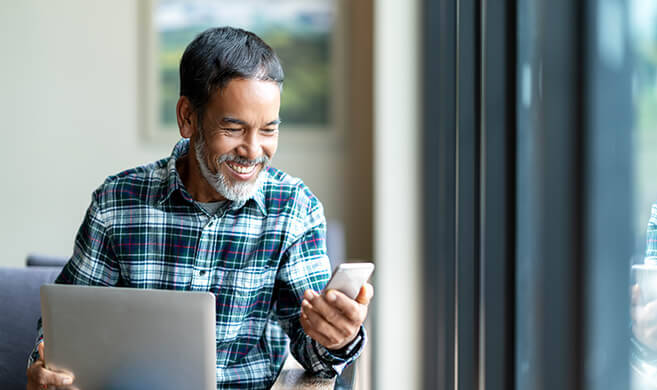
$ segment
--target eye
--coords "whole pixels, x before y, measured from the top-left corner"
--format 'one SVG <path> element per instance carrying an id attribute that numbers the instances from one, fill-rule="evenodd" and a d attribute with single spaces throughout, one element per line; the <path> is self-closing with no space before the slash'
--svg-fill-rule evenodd
<path id="1" fill-rule="evenodd" d="M 279 130 L 276 128 L 264 128 L 260 130 L 265 134 L 273 134 L 277 132 Z"/>
<path id="2" fill-rule="evenodd" d="M 220 129 L 226 132 L 231 134 L 235 134 L 243 132 L 243 129 L 241 128 L 222 128 Z"/>

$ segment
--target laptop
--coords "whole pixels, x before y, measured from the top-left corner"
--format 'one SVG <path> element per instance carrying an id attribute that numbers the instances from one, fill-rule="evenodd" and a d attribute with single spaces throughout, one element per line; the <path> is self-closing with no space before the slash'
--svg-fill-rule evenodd
<path id="1" fill-rule="evenodd" d="M 41 287 L 41 304 L 44 329 L 45 365 L 50 369 L 72 371 L 76 377 L 74 385 L 81 389 L 216 389 L 216 365 L 215 298 L 212 293 L 180 291 L 48 284 Z"/>

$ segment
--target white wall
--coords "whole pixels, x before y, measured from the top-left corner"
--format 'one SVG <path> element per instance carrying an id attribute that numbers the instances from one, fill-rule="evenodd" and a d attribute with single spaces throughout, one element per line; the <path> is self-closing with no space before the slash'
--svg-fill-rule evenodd
<path id="1" fill-rule="evenodd" d="M 150 145 L 140 137 L 137 112 L 138 76 L 138 14 L 136 0 L 40 0 L 0 1 L 0 46 L 2 53 L 0 64 L 0 108 L 3 149 L 0 155 L 2 190 L 0 194 L 0 245 L 3 249 L 0 266 L 22 266 L 29 252 L 63 256 L 70 255 L 75 234 L 90 200 L 91 193 L 107 175 L 169 155 L 172 145 Z M 342 217 L 342 152 L 339 146 L 309 145 L 305 148 L 281 146 L 274 165 L 304 179 L 323 202 L 329 217 Z"/>
<path id="2" fill-rule="evenodd" d="M 377 389 L 417 389 L 421 388 L 420 307 L 420 260 L 421 256 L 420 203 L 420 106 L 418 77 L 419 65 L 419 0 L 399 1 L 375 0 L 375 104 L 374 108 L 375 202 L 375 232 L 374 251 L 377 262 L 376 289 L 375 379 Z"/>

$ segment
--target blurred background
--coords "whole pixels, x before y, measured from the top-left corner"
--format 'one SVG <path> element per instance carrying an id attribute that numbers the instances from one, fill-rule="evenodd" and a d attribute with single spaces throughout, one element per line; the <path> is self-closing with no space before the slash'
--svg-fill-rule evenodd
<path id="1" fill-rule="evenodd" d="M 350 17 L 358 19 L 348 34 L 344 5 L 337 1 L 287 1 L 277 2 L 255 1 L 68 1 L 57 3 L 43 1 L 1 2 L 3 27 L 2 44 L 5 53 L 2 67 L 3 113 L 8 122 L 4 128 L 9 151 L 2 156 L 4 164 L 16 168 L 3 171 L 4 183 L 12 183 L 3 194 L 3 238 L 7 244 L 3 264 L 22 265 L 28 252 L 65 256 L 70 254 L 74 235 L 93 191 L 108 175 L 167 156 L 179 135 L 175 122 L 175 106 L 178 96 L 178 63 L 185 47 L 197 33 L 211 26 L 230 24 L 259 32 L 281 55 L 286 77 L 281 116 L 285 120 L 275 166 L 305 180 L 323 201 L 328 217 L 343 222 L 348 214 L 362 236 L 350 242 L 350 257 L 372 258 L 371 229 L 356 221 L 371 221 L 372 26 L 371 4 L 367 18 L 351 11 Z M 369 200 L 348 212 L 344 206 L 346 196 Z M 349 142 L 345 141 L 347 119 L 353 122 Z M 348 6 L 352 9 L 368 7 L 365 3 Z M 354 105 L 349 114 L 344 111 L 351 101 Z"/>
<path id="2" fill-rule="evenodd" d="M 168 156 L 178 136 L 174 115 L 178 89 L 177 66 L 184 47 L 199 32 L 210 26 L 231 25 L 251 30 L 262 36 L 280 55 L 286 75 L 282 98 L 280 147 L 272 165 L 304 180 L 324 204 L 327 218 L 344 232 L 344 259 L 374 261 L 376 296 L 370 317 L 372 347 L 362 365 L 362 388 L 549 389 L 657 389 L 657 352 L 634 338 L 630 288 L 636 281 L 630 267 L 643 264 L 650 248 L 657 248 L 657 227 L 650 227 L 651 205 L 657 201 L 657 0 L 507 0 L 498 2 L 467 0 L 406 1 L 384 0 L 114 0 L 0 0 L 0 108 L 3 138 L 0 243 L 4 249 L 0 267 L 23 267 L 29 254 L 68 257 L 93 190 L 110 174 Z"/>

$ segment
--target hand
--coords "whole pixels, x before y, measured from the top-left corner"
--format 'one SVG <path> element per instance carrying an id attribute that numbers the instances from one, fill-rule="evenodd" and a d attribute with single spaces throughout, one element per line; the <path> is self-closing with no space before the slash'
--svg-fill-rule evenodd
<path id="1" fill-rule="evenodd" d="M 44 343 L 42 342 L 38 345 L 39 359 L 28 368 L 26 373 L 28 379 L 27 390 L 39 390 L 55 388 L 62 388 L 72 390 L 77 388 L 71 386 L 74 380 L 74 375 L 69 372 L 57 372 L 46 368 L 44 360 Z"/>
<path id="2" fill-rule="evenodd" d="M 321 295 L 311 290 L 305 290 L 300 321 L 305 332 L 313 339 L 328 349 L 337 350 L 345 346 L 355 339 L 363 322 L 367 315 L 368 306 L 373 294 L 373 286 L 367 283 L 361 287 L 355 301 L 338 291 L 332 289 Z"/>
<path id="3" fill-rule="evenodd" d="M 641 291 L 638 285 L 634 285 L 632 289 L 632 304 L 631 308 L 632 326 L 633 333 L 637 340 L 652 350 L 657 351 L 657 301 L 644 302 L 642 296 Z"/>

